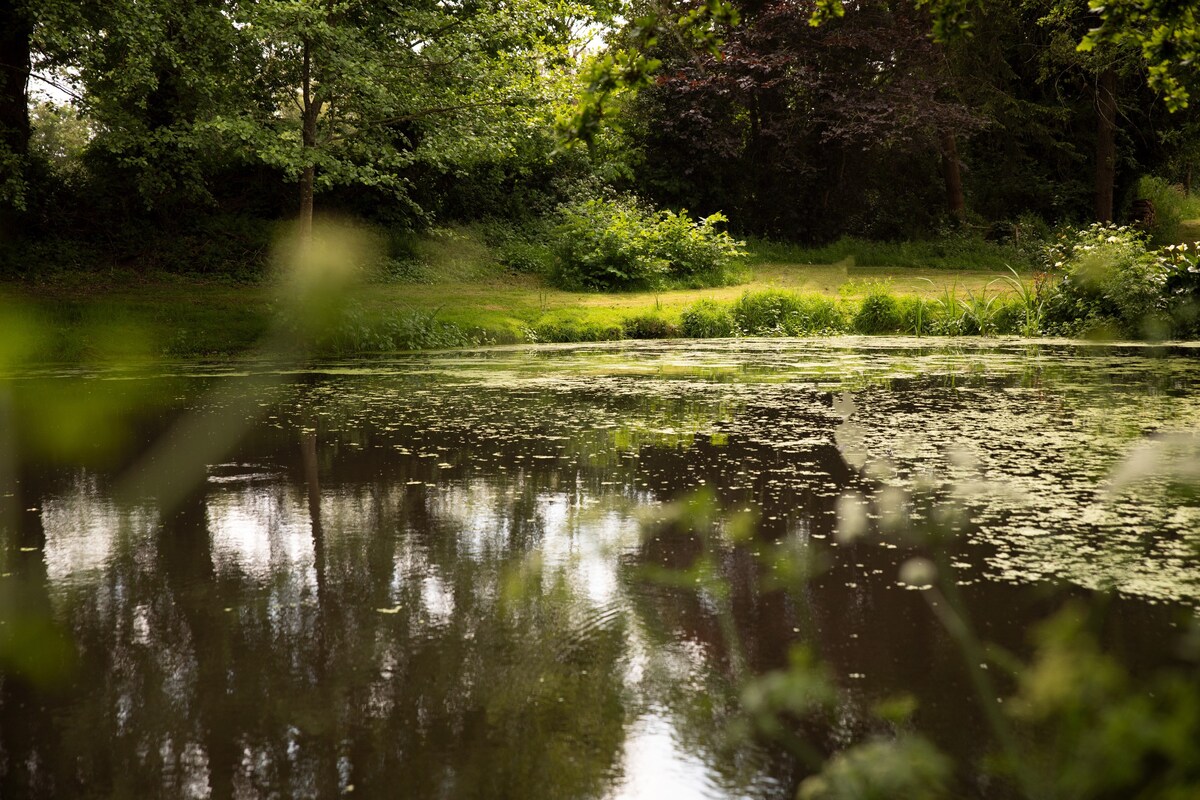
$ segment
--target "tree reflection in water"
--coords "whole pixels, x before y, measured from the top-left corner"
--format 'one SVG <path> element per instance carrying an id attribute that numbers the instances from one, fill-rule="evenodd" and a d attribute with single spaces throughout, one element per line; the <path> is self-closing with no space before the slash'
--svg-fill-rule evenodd
<path id="1" fill-rule="evenodd" d="M 747 677 L 784 666 L 793 643 L 807 641 L 830 664 L 841 690 L 833 718 L 795 721 L 796 729 L 822 755 L 889 728 L 870 711 L 879 701 L 908 690 L 921 701 L 916 724 L 940 745 L 968 761 L 980 755 L 967 732 L 980 729 L 956 651 L 916 594 L 896 585 L 895 575 L 913 547 L 883 543 L 838 544 L 834 537 L 838 499 L 848 491 L 867 491 L 881 480 L 846 462 L 834 433 L 843 422 L 826 377 L 785 380 L 798 355 L 750 350 L 736 359 L 642 372 L 582 356 L 481 355 L 472 368 L 431 358 L 362 374 L 311 376 L 267 407 L 264 421 L 169 512 L 148 500 L 114 501 L 113 470 L 24 465 L 20 488 L 29 508 L 6 534 L 3 599 L 27 618 L 51 620 L 76 659 L 67 680 L 50 683 L 11 668 L 0 683 L 0 796 L 328 797 L 351 791 L 398 797 L 540 797 L 665 796 L 790 796 L 809 768 L 775 745 L 746 739 L 740 691 Z M 887 404 L 927 396 L 946 414 L 969 387 L 972 409 L 1000 407 L 1031 379 L 1006 356 L 992 374 L 956 373 L 953 381 L 897 378 L 859 390 L 912 430 L 909 411 Z M 1020 650 L 1026 625 L 1056 603 L 1040 588 L 982 578 L 963 589 L 988 638 Z M 705 486 L 725 510 L 752 509 L 758 521 L 748 540 L 703 541 L 685 526 L 643 525 L 669 502 Z M 1171 617 L 1167 608 L 1126 599 L 1113 616 L 1127 649 L 1153 653 Z M 1089 403 L 1037 376 L 1038 393 L 1020 395 L 1026 413 L 1073 413 Z M 1006 549 L 984 535 L 965 536 L 960 556 L 980 570 Z M 790 581 L 776 548 L 824 563 L 812 581 Z M 728 591 L 713 592 L 697 564 Z"/>

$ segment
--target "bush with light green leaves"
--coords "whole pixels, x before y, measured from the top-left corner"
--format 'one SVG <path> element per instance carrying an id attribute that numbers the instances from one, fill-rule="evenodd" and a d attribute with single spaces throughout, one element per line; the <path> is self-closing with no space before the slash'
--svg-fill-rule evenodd
<path id="1" fill-rule="evenodd" d="M 708 286 L 728 284 L 736 272 L 736 265 L 745 258 L 744 244 L 717 228 L 727 218 L 717 214 L 695 221 L 684 212 L 650 211 L 634 199 L 624 198 L 594 199 L 570 205 L 562 210 L 562 222 L 555 231 L 555 281 L 564 288 L 595 290 L 661 289 L 671 286 Z"/>

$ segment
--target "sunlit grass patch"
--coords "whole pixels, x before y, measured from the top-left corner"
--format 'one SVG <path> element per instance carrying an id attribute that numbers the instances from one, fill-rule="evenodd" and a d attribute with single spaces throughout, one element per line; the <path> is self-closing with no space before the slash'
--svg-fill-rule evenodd
<path id="1" fill-rule="evenodd" d="M 903 268 L 855 265 L 849 262 L 821 265 L 759 261 L 746 269 L 746 281 L 740 285 L 615 293 L 565 291 L 552 287 L 538 270 L 522 271 L 504 263 L 500 245 L 523 239 L 516 233 L 501 237 L 484 224 L 400 237 L 383 236 L 384 259 L 367 284 L 352 291 L 356 318 L 344 322 L 331 350 L 344 354 L 404 349 L 410 346 L 446 346 L 452 341 L 505 344 L 536 341 L 592 341 L 598 338 L 658 338 L 662 336 L 809 335 L 877 329 L 881 332 L 920 334 L 955 332 L 952 325 L 937 326 L 935 319 L 939 296 L 953 286 L 955 308 L 970 293 L 994 296 L 1013 292 L 995 281 L 1002 271 Z M 121 273 L 118 279 L 97 282 L 95 274 L 64 272 L 51 281 L 12 283 L 8 289 L 25 302 L 44 308 L 54 330 L 51 358 L 77 360 L 90 352 L 84 319 L 129 320 L 147 331 L 155 353 L 174 357 L 222 356 L 250 352 L 270 327 L 277 310 L 276 298 L 265 281 L 238 282 L 216 277 L 187 277 L 165 273 Z M 900 315 L 901 323 L 850 326 L 863 302 L 888 304 L 875 289 L 885 283 Z M 770 322 L 751 308 L 761 297 L 785 297 L 789 312 Z M 404 256 L 409 273 L 388 268 L 389 262 Z M 742 319 L 731 326 L 726 316 L 740 306 Z M 720 308 L 710 320 L 696 312 Z M 436 329 L 438 336 L 415 335 Z M 442 335 L 454 328 L 463 335 Z"/>

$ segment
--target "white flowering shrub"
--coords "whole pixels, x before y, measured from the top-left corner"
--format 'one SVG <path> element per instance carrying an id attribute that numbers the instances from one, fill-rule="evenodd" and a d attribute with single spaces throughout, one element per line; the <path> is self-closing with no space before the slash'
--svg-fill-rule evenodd
<path id="1" fill-rule="evenodd" d="M 1143 233 L 1129 226 L 1104 225 L 1097 223 L 1086 228 L 1061 232 L 1044 250 L 1044 267 L 1050 278 L 1041 284 L 1046 295 L 1044 325 L 1046 333 L 1077 335 L 1104 328 L 1120 335 L 1163 337 L 1182 327 L 1190 328 L 1196 315 L 1190 311 L 1200 290 L 1200 256 L 1196 245 L 1170 245 L 1159 250 L 1152 249 Z"/>

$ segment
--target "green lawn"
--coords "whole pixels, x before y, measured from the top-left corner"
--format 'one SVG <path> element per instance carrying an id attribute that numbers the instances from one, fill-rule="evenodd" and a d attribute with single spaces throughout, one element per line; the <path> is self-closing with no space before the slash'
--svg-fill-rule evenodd
<path id="1" fill-rule="evenodd" d="M 736 286 L 663 292 L 579 293 L 556 290 L 537 277 L 484 270 L 469 280 L 415 284 L 371 283 L 356 291 L 356 299 L 369 314 L 400 310 L 422 311 L 500 342 L 524 341 L 526 330 L 541 323 L 566 321 L 619 326 L 626 317 L 653 312 L 675 322 L 684 308 L 703 298 L 731 302 L 747 291 L 777 289 L 842 298 L 848 302 L 865 294 L 872 284 L 887 283 L 895 294 L 934 296 L 953 286 L 961 293 L 1005 293 L 1005 285 L 992 283 L 999 274 L 974 270 L 898 268 L 772 263 L 754 263 L 749 269 L 750 281 Z M 265 333 L 272 317 L 273 288 L 267 284 L 236 284 L 164 275 L 150 277 L 67 273 L 48 283 L 11 283 L 0 286 L 0 295 L 24 309 L 36 308 L 54 332 L 49 352 L 67 359 L 86 357 L 114 329 L 135 332 L 142 340 L 156 343 L 148 349 L 186 357 L 247 352 Z"/>
<path id="2" fill-rule="evenodd" d="M 518 332 L 544 318 L 567 318 L 604 324 L 618 324 L 626 317 L 655 311 L 674 319 L 688 306 L 702 298 L 731 302 L 747 291 L 778 289 L 852 299 L 865 295 L 872 284 L 888 283 L 893 293 L 934 297 L 953 285 L 961 292 L 981 293 L 999 274 L 966 270 L 867 267 L 767 263 L 750 266 L 751 280 L 735 286 L 658 292 L 598 293 L 567 292 L 547 287 L 541 280 L 526 276 L 503 276 L 469 283 L 371 286 L 365 292 L 368 304 L 379 309 L 399 303 L 418 310 L 437 311 L 440 318 L 468 327 Z M 1004 292 L 1007 288 L 997 282 L 989 291 Z"/>

